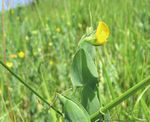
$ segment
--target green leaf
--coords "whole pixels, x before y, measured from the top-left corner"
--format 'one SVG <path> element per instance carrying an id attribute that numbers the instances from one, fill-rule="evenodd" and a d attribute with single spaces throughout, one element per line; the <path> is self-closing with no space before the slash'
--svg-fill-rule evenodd
<path id="1" fill-rule="evenodd" d="M 58 96 L 63 106 L 64 116 L 65 114 L 64 119 L 65 117 L 65 122 L 90 122 L 90 118 L 87 112 L 83 107 L 83 106 L 78 104 L 71 100 L 65 97 L 60 94 L 58 94 Z"/>
<path id="2" fill-rule="evenodd" d="M 94 61 L 93 61 L 91 56 L 83 49 L 79 49 L 74 57 L 71 70 L 71 76 L 73 87 L 82 86 L 88 84 L 94 85 L 98 82 L 97 78 L 98 80 L 98 75 L 95 64 L 94 65 Z"/>
<path id="3" fill-rule="evenodd" d="M 50 122 L 56 122 L 58 120 L 56 114 L 56 112 L 52 109 L 50 109 L 49 114 L 50 118 Z"/>
<path id="4" fill-rule="evenodd" d="M 98 111 L 100 107 L 100 100 L 99 100 L 97 87 L 92 88 L 91 86 L 85 86 L 83 89 L 81 98 L 81 102 L 84 107 L 90 115 Z"/>
<path id="5" fill-rule="evenodd" d="M 141 106 L 143 110 L 145 118 L 147 122 L 150 122 L 150 110 L 148 106 L 143 99 L 142 97 L 141 101 L 141 105 L 143 106 Z"/>

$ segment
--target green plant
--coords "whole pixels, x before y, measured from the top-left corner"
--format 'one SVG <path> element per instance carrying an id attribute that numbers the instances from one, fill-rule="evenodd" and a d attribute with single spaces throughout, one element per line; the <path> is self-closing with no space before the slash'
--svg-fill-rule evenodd
<path id="1" fill-rule="evenodd" d="M 104 117 L 105 117 L 105 113 L 118 105 L 136 92 L 141 89 L 150 84 L 150 77 L 148 77 L 138 83 L 118 97 L 113 100 L 105 106 L 101 106 L 101 99 L 99 91 L 99 78 L 96 65 L 95 64 L 94 50 L 95 50 L 93 46 L 103 45 L 108 37 L 109 33 L 109 30 L 105 23 L 102 27 L 102 22 L 100 22 L 100 24 L 97 29 L 96 31 L 92 29 L 91 28 L 87 30 L 86 34 L 82 37 L 79 43 L 77 50 L 73 59 L 71 70 L 71 77 L 73 88 L 73 89 L 68 92 L 65 92 L 62 96 L 61 94 L 57 94 L 58 97 L 62 106 L 62 112 L 61 112 L 54 107 L 46 100 L 41 96 L 26 83 L 19 77 L 13 72 L 3 63 L 0 60 L 0 64 L 3 66 L 15 77 L 26 87 L 38 97 L 55 111 L 62 116 L 63 116 L 63 119 L 67 122 L 86 122 L 103 121 Z M 142 100 L 143 107 L 144 105 L 146 109 L 148 109 L 143 101 Z"/>

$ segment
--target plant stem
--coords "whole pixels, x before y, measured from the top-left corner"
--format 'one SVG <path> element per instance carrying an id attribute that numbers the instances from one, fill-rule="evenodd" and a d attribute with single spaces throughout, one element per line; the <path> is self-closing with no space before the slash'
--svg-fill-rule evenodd
<path id="1" fill-rule="evenodd" d="M 27 84 L 24 82 L 26 81 L 24 81 L 12 71 L 1 61 L 0 62 L 0 63 L 4 68 L 5 66 L 5 70 L 6 69 L 17 79 L 26 87 L 38 97 L 45 103 L 49 106 L 56 112 L 62 116 L 62 113 L 52 106 L 51 105 L 50 103 L 41 96 Z"/>
<path id="2" fill-rule="evenodd" d="M 139 90 L 150 84 L 150 76 L 141 81 L 131 88 L 129 89 L 121 95 L 115 99 L 111 102 L 109 103 L 105 106 L 99 109 L 100 110 L 96 112 L 90 116 L 90 117 L 92 121 L 96 120 L 99 116 L 100 115 L 103 113 L 104 113 L 110 110 L 115 107 L 128 98 L 134 94 Z"/>

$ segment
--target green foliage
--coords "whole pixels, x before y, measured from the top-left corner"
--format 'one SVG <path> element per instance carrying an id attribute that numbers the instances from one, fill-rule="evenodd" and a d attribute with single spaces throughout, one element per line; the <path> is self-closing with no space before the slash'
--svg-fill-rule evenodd
<path id="1" fill-rule="evenodd" d="M 149 22 L 150 14 L 149 8 L 150 8 L 149 0 L 92 0 L 60 0 L 39 0 L 39 4 L 20 7 L 5 12 L 5 32 L 7 44 L 7 61 L 12 62 L 13 64 L 12 70 L 23 79 L 45 99 L 54 106 L 59 109 L 62 107 L 56 102 L 53 103 L 53 99 L 55 92 L 61 93 L 72 86 L 70 72 L 72 60 L 80 39 L 85 32 L 87 27 L 91 26 L 95 29 L 99 20 L 105 21 L 110 28 L 111 33 L 107 44 L 103 47 L 97 47 L 96 53 L 86 49 L 86 54 L 88 53 L 96 65 L 100 81 L 97 85 L 97 76 L 91 77 L 93 74 L 89 71 L 90 78 L 95 79 L 93 87 L 87 86 L 91 90 L 89 91 L 85 88 L 83 82 L 79 82 L 75 81 L 74 86 L 77 93 L 75 97 L 71 90 L 65 91 L 70 95 L 69 98 L 74 99 L 78 98 L 78 102 L 91 113 L 95 110 L 96 106 L 90 109 L 86 104 L 92 103 L 91 105 L 100 100 L 100 104 L 104 106 L 108 105 L 108 103 L 141 80 L 149 76 L 150 72 L 150 58 L 149 54 L 150 46 L 150 26 Z M 7 122 L 10 120 L 19 121 L 32 121 L 43 122 L 47 121 L 54 122 L 62 122 L 62 118 L 52 110 L 48 111 L 49 107 L 45 106 L 37 97 L 33 97 L 33 93 L 28 90 L 0 66 L 0 121 Z M 138 99 L 140 94 L 146 89 L 141 90 L 143 91 L 138 91 L 134 96 L 125 101 L 116 108 L 111 110 L 109 120 L 112 121 L 149 121 L 149 112 L 147 112 L 150 106 L 150 89 L 143 93 L 142 101 Z M 18 54 L 19 51 L 25 51 L 25 59 L 15 58 L 10 58 L 10 54 Z M 3 60 L 3 54 L 2 33 L 0 39 L 1 44 L 0 47 L 0 60 Z M 80 87 L 75 88 L 75 83 L 80 84 Z M 92 100 L 90 99 L 92 95 L 97 95 Z M 7 81 L 9 82 L 9 87 L 7 88 Z M 134 106 L 136 102 L 138 103 L 135 108 Z M 2 28 L 0 28 L 0 34 L 2 32 Z M 7 89 L 11 92 L 7 93 Z M 9 94 L 10 94 L 10 101 L 9 101 Z M 86 97 L 87 94 L 90 97 Z"/>
<path id="2" fill-rule="evenodd" d="M 76 53 L 73 60 L 71 74 L 73 87 L 75 88 L 77 87 L 81 87 L 82 90 L 77 92 L 81 92 L 80 93 L 80 99 L 81 103 L 88 112 L 89 114 L 93 114 L 94 112 L 98 111 L 98 108 L 100 108 L 100 102 L 98 94 L 98 75 L 96 67 L 92 58 L 88 52 L 85 49 L 81 48 L 76 52 Z M 74 91 L 76 92 L 78 91 Z"/>
<path id="3" fill-rule="evenodd" d="M 79 49 L 75 55 L 73 60 L 71 72 L 72 83 L 74 87 L 80 86 L 91 85 L 95 86 L 95 85 L 98 81 L 98 75 L 96 67 L 93 61 L 91 56 L 85 51 L 83 50 L 85 49 Z"/>
<path id="4" fill-rule="evenodd" d="M 87 86 L 84 86 L 81 96 L 81 101 L 82 105 L 83 105 L 90 115 L 100 110 L 98 108 L 102 107 L 100 105 L 100 99 L 98 94 L 99 94 L 97 89 L 98 89 L 96 86 L 92 87 L 89 85 L 85 85 Z"/>
<path id="5" fill-rule="evenodd" d="M 90 122 L 90 118 L 86 110 L 80 105 L 65 97 L 60 94 L 58 96 L 63 106 L 63 110 L 65 115 L 64 116 L 65 122 Z"/>

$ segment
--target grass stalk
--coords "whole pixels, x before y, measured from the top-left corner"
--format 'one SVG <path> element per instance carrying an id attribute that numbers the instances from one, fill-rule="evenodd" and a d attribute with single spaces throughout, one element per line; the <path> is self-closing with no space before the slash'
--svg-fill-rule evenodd
<path id="1" fill-rule="evenodd" d="M 4 68 L 8 70 L 6 71 L 8 71 L 19 81 L 33 93 L 45 103 L 49 106 L 51 107 L 49 108 L 51 108 L 57 113 L 62 116 L 62 113 L 55 108 L 56 107 L 51 106 L 51 104 L 41 96 L 33 89 L 26 83 L 24 82 L 26 81 L 24 81 L 12 71 L 1 61 L 0 60 L 0 64 L 4 67 L 6 67 Z"/>
<path id="2" fill-rule="evenodd" d="M 116 98 L 111 102 L 105 106 L 101 108 L 99 108 L 101 109 L 90 116 L 91 120 L 93 121 L 97 118 L 98 118 L 101 113 L 104 113 L 110 110 L 115 107 L 128 98 L 134 94 L 141 89 L 150 84 L 150 76 L 141 81 L 131 88 L 129 89 L 121 95 L 120 96 Z"/>

